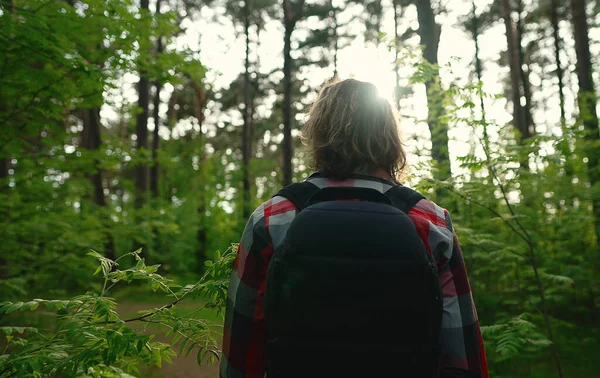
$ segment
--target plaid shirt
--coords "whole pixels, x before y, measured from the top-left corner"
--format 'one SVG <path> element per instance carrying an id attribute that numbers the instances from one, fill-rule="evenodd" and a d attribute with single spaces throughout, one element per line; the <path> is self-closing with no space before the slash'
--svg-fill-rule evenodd
<path id="1" fill-rule="evenodd" d="M 266 376 L 266 330 L 264 316 L 264 291 L 268 264 L 275 249 L 281 245 L 296 214 L 296 207 L 287 199 L 277 196 L 260 205 L 251 216 L 243 233 L 231 278 L 225 318 L 220 374 L 220 378 L 262 378 Z M 426 248 L 437 262 L 443 294 L 443 313 L 441 337 L 442 366 L 466 369 L 484 378 L 488 378 L 487 366 L 483 342 L 461 249 L 453 229 L 448 212 L 429 200 L 422 200 L 407 214 L 412 220 Z M 321 188 L 328 186 L 345 186 L 368 187 L 384 193 L 394 184 L 375 179 L 352 179 L 341 182 L 319 177 L 310 177 L 309 181 Z"/>

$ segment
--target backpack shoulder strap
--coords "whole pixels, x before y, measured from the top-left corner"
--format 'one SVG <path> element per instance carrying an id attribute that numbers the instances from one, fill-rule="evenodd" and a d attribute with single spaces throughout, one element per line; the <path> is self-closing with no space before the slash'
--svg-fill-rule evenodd
<path id="1" fill-rule="evenodd" d="M 281 189 L 275 196 L 281 196 L 287 199 L 293 203 L 299 213 L 305 206 L 305 205 L 311 197 L 311 196 L 320 190 L 316 185 L 307 181 L 303 181 L 305 182 L 293 183 Z"/>
<path id="2" fill-rule="evenodd" d="M 393 205 L 402 211 L 407 214 L 420 200 L 425 199 L 423 195 L 416 191 L 407 187 L 403 186 L 394 186 L 384 193 L 391 201 Z"/>

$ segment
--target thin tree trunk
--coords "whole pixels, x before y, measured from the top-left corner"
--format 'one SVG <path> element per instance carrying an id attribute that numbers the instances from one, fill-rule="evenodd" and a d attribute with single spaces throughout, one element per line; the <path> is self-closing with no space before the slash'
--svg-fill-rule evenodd
<path id="1" fill-rule="evenodd" d="M 564 74 L 560 58 L 560 53 L 561 43 L 559 35 L 558 7 L 558 0 L 551 0 L 551 21 L 553 29 L 554 46 L 554 50 L 556 65 L 556 74 L 558 79 L 559 93 L 560 104 L 561 124 L 562 128 L 566 127 L 565 103 L 564 90 L 564 84 L 563 82 Z"/>
<path id="2" fill-rule="evenodd" d="M 8 191 L 9 186 L 8 181 L 9 159 L 4 156 L 3 147 L 4 146 L 0 146 L 0 195 L 8 197 L 8 193 L 3 193 Z M 0 279 L 8 278 L 9 273 L 8 266 L 8 261 L 4 257 L 0 257 Z M 5 211 L 3 215 L 5 220 L 8 220 L 10 216 L 9 211 Z"/>
<path id="3" fill-rule="evenodd" d="M 136 148 L 141 154 L 143 150 L 148 150 L 148 130 L 149 102 L 149 81 L 146 76 L 146 72 L 141 71 L 138 86 L 138 101 L 139 113 L 136 122 Z M 135 202 L 136 208 L 140 208 L 145 204 L 147 195 L 148 185 L 148 165 L 140 162 L 136 168 L 136 177 L 135 184 L 137 192 Z M 142 9 L 148 10 L 149 0 L 141 0 Z"/>
<path id="4" fill-rule="evenodd" d="M 475 65 L 477 78 L 479 83 L 482 83 L 482 74 L 483 68 L 482 63 L 480 57 L 480 51 L 478 37 L 479 39 L 479 19 L 477 15 L 475 1 L 473 1 L 472 6 L 472 25 L 471 29 L 472 35 L 475 45 Z M 482 121 L 486 122 L 485 121 L 485 110 L 483 90 L 479 90 L 479 96 L 482 116 Z M 484 136 L 487 138 L 487 135 Z M 484 131 L 486 130 L 484 127 Z"/>
<path id="5" fill-rule="evenodd" d="M 160 111 L 162 84 L 159 80 L 155 80 L 154 84 L 155 90 L 153 101 L 153 113 L 154 127 L 152 141 L 152 164 L 150 168 L 150 191 L 153 201 L 157 202 L 160 194 L 159 190 L 160 166 L 158 156 L 161 145 L 161 142 L 159 133 L 161 125 Z M 159 251 L 162 250 L 162 246 L 159 234 L 159 229 L 155 226 L 151 230 L 152 248 Z M 156 44 L 156 57 L 157 61 L 163 51 L 163 36 L 159 34 Z M 161 0 L 156 0 L 155 5 L 155 15 L 159 16 L 161 13 Z"/>
<path id="6" fill-rule="evenodd" d="M 7 185 L 5 187 L 3 180 L 7 179 L 8 177 L 9 163 L 9 159 L 5 157 L 1 156 L 0 157 L 0 180 L 1 188 L 4 189 Z"/>
<path id="7" fill-rule="evenodd" d="M 198 203 L 197 212 L 199 223 L 196 235 L 197 241 L 197 266 L 198 272 L 202 271 L 207 255 L 207 238 L 206 215 L 206 197 L 205 178 L 206 172 L 205 165 L 206 159 L 204 141 L 204 136 L 200 127 L 200 135 L 197 142 L 200 146 L 198 167 L 199 165 L 199 171 L 197 176 L 198 188 Z M 204 89 L 199 86 L 195 83 L 192 83 L 195 92 L 194 105 L 195 107 L 194 112 L 200 126 L 201 126 L 204 120 L 204 111 L 207 102 L 207 98 Z"/>
<path id="8" fill-rule="evenodd" d="M 97 151 L 101 144 L 99 114 L 99 107 L 94 107 L 89 109 L 84 109 L 82 140 L 83 147 L 90 151 Z M 106 204 L 102 182 L 102 171 L 98 167 L 98 160 L 94 158 L 94 173 L 90 176 L 90 180 L 93 186 L 92 201 L 95 204 L 101 206 L 105 206 Z"/>
<path id="9" fill-rule="evenodd" d="M 112 260 L 116 260 L 114 241 L 110 227 L 110 220 L 106 211 L 107 204 L 104 193 L 103 182 L 103 173 L 100 167 L 100 160 L 94 157 L 93 164 L 94 173 L 88 176 L 92 186 L 92 202 L 103 209 L 100 217 L 105 229 L 106 236 L 106 240 L 104 248 L 104 253 L 106 257 Z M 83 109 L 83 120 L 82 143 L 84 148 L 92 152 L 97 151 L 101 146 L 101 135 L 100 112 L 100 107 L 93 107 L 89 109 Z"/>
<path id="10" fill-rule="evenodd" d="M 140 77 L 138 84 L 138 103 L 139 111 L 136 122 L 136 147 L 138 154 L 145 154 L 148 148 L 148 130 L 147 126 L 149 113 L 149 90 L 150 84 L 148 78 L 146 77 L 147 73 L 142 70 L 139 72 Z M 147 200 L 148 184 L 148 168 L 147 159 L 143 159 L 145 162 L 139 162 L 135 170 L 135 185 L 136 191 L 134 204 L 136 209 L 139 210 L 144 206 Z M 149 0 L 141 0 L 141 8 L 146 17 L 149 10 Z M 146 243 L 144 242 L 136 247 L 141 249 L 141 256 L 147 258 Z M 142 222 L 142 219 L 138 216 L 137 223 Z"/>
<path id="11" fill-rule="evenodd" d="M 394 101 L 395 99 L 397 109 L 400 110 L 400 92 L 399 53 L 399 32 L 398 30 L 399 26 L 400 10 L 399 12 L 400 5 L 398 0 L 393 0 L 394 26 L 394 35 L 395 57 L 394 64 L 395 82 Z"/>
<path id="12" fill-rule="evenodd" d="M 154 82 L 155 92 L 153 104 L 153 112 L 154 126 L 152 144 L 152 166 L 150 170 L 150 189 L 153 198 L 159 198 L 159 180 L 160 166 L 158 160 L 158 153 L 160 146 L 160 138 L 159 131 L 161 123 L 159 111 L 161 101 L 160 96 L 162 89 L 162 84 L 158 81 Z M 158 39 L 157 48 L 159 55 L 162 51 L 162 37 Z"/>
<path id="13" fill-rule="evenodd" d="M 158 160 L 158 153 L 160 146 L 160 138 L 159 134 L 160 122 L 159 110 L 160 104 L 160 94 L 162 89 L 162 85 L 159 81 L 154 84 L 155 88 L 155 94 L 153 104 L 153 112 L 154 126 L 152 144 L 152 166 L 150 170 L 150 190 L 153 198 L 158 198 L 159 194 L 159 178 L 160 166 Z"/>
<path id="14" fill-rule="evenodd" d="M 200 130 L 200 135 L 199 139 L 196 143 L 200 144 L 199 161 L 198 163 L 199 167 L 198 177 L 197 178 L 199 183 L 198 187 L 198 199 L 197 214 L 199 222 L 196 237 L 197 235 L 197 272 L 201 272 L 204 267 L 204 262 L 206 261 L 208 249 L 207 240 L 206 207 L 207 202 L 206 199 L 206 172 L 205 165 L 206 159 L 205 154 L 204 137 L 202 134 L 202 130 Z"/>
<path id="15" fill-rule="evenodd" d="M 331 25 L 333 52 L 333 77 L 334 79 L 338 77 L 338 55 L 339 51 L 338 40 L 338 31 L 337 14 L 337 10 L 333 4 L 333 0 L 330 0 L 329 5 L 331 9 L 330 14 L 330 19 L 332 26 Z"/>
<path id="16" fill-rule="evenodd" d="M 600 182 L 600 154 L 596 145 L 600 139 L 598 118 L 596 107 L 598 99 L 595 90 L 593 75 L 593 69 L 590 51 L 590 45 L 586 12 L 586 0 L 570 0 L 576 54 L 577 58 L 577 73 L 579 88 L 578 96 L 579 114 L 586 132 L 586 139 L 588 143 L 587 151 L 588 165 L 587 167 L 589 179 L 593 191 Z M 600 196 L 595 195 L 593 201 L 593 210 L 596 235 L 598 244 L 600 247 Z"/>
<path id="17" fill-rule="evenodd" d="M 525 102 L 524 112 L 525 118 L 525 122 L 527 126 L 527 134 L 530 136 L 534 135 L 535 126 L 533 122 L 533 118 L 531 112 L 532 107 L 531 100 L 531 91 L 529 79 L 529 66 L 525 60 L 524 50 L 522 44 L 522 40 L 524 29 L 522 18 L 523 6 L 522 0 L 519 0 L 518 4 L 517 41 L 519 64 L 519 71 L 521 83 L 523 90 L 523 94 Z M 527 67 L 527 71 L 526 73 L 525 67 Z"/>
<path id="18" fill-rule="evenodd" d="M 251 8 L 252 7 L 251 0 L 245 0 L 244 5 L 244 17 L 245 49 L 245 66 L 243 92 L 244 100 L 242 140 L 243 190 L 243 218 L 248 220 L 251 210 L 251 200 L 250 169 L 251 143 L 250 136 L 252 125 L 253 116 L 252 111 L 251 98 L 250 67 L 250 38 L 249 36 Z"/>
<path id="19" fill-rule="evenodd" d="M 440 27 L 435 21 L 435 16 L 432 9 L 430 0 L 422 0 L 415 3 L 417 8 L 419 26 L 418 31 L 421 41 L 424 46 L 423 56 L 425 60 L 435 67 L 436 72 L 433 78 L 429 80 L 425 83 L 427 96 L 428 110 L 428 124 L 431 135 L 432 146 L 431 153 L 432 159 L 438 164 L 438 168 L 433 177 L 441 182 L 449 178 L 451 174 L 448 147 L 448 127 L 447 123 L 443 118 L 444 113 L 443 96 L 441 92 L 439 72 L 437 68 L 438 61 L 437 57 L 440 33 Z"/>
<path id="20" fill-rule="evenodd" d="M 286 186 L 292 183 L 292 156 L 293 152 L 292 135 L 291 128 L 292 130 L 292 98 L 292 80 L 291 76 L 292 66 L 292 59 L 290 54 L 291 50 L 291 37 L 293 30 L 293 24 L 288 20 L 289 16 L 285 10 L 289 7 L 289 0 L 284 0 L 284 8 L 285 18 L 284 22 L 285 26 L 284 37 L 284 48 L 283 52 L 284 58 L 283 75 L 284 73 L 283 84 L 283 89 L 284 95 L 282 108 L 283 122 L 283 185 Z"/>
<path id="21" fill-rule="evenodd" d="M 292 66 L 293 62 L 291 56 L 291 37 L 297 21 L 301 15 L 305 0 L 300 0 L 295 10 L 290 9 L 292 8 L 291 0 L 283 0 L 284 20 L 284 47 L 283 52 L 284 58 L 283 75 L 284 73 L 283 83 L 283 87 L 284 96 L 282 108 L 283 122 L 283 185 L 286 186 L 292 183 L 293 173 L 292 159 L 293 155 L 292 129 L 293 123 L 292 100 Z"/>
<path id="22" fill-rule="evenodd" d="M 160 116 L 160 105 L 161 103 L 160 96 L 162 88 L 162 84 L 160 81 L 156 80 L 154 84 L 155 89 L 155 93 L 153 101 L 153 112 L 154 126 L 152 144 L 152 166 L 150 170 L 150 191 L 155 199 L 159 197 L 159 182 L 160 166 L 158 160 L 158 152 L 160 148 L 160 139 L 159 132 L 161 123 Z M 159 36 L 157 40 L 156 57 L 158 58 L 163 51 L 163 36 Z M 156 7 L 155 14 L 160 15 L 161 0 L 157 0 L 155 5 Z"/>
<path id="23" fill-rule="evenodd" d="M 502 15 L 505 25 L 508 49 L 507 51 L 509 64 L 511 84 L 511 88 L 513 107 L 513 112 L 514 126 L 520 133 L 520 140 L 530 137 L 526 121 L 524 109 L 521 105 L 521 96 L 520 73 L 519 65 L 518 48 L 516 44 L 515 32 L 513 28 L 513 24 L 511 18 L 511 9 L 509 0 L 502 0 Z"/>

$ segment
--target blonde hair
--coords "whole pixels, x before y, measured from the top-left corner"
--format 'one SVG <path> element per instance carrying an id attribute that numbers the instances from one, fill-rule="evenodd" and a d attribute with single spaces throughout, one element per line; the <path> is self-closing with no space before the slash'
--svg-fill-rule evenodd
<path id="1" fill-rule="evenodd" d="M 303 129 L 302 136 L 313 168 L 328 177 L 341 180 L 351 177 L 354 173 L 369 174 L 381 169 L 385 170 L 395 182 L 399 182 L 406 165 L 406 156 L 399 134 L 397 117 L 390 103 L 379 95 L 377 89 L 373 84 L 352 79 L 336 81 L 327 84 L 323 87 L 308 113 L 308 117 Z"/>

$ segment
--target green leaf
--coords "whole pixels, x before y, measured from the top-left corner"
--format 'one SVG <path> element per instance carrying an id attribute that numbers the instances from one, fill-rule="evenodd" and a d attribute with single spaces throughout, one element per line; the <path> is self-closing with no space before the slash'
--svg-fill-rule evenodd
<path id="1" fill-rule="evenodd" d="M 152 349 L 151 355 L 152 359 L 152 363 L 158 367 L 161 368 L 162 364 L 162 360 L 161 356 L 160 351 L 159 349 Z"/>
<path id="2" fill-rule="evenodd" d="M 0 331 L 1 331 L 6 335 L 10 335 L 16 333 L 22 334 L 26 332 L 34 333 L 38 333 L 40 331 L 36 328 L 32 327 L 23 327 L 7 326 L 3 326 L 5 327 L 0 327 Z"/>
<path id="3" fill-rule="evenodd" d="M 5 314 L 8 314 L 15 311 L 19 310 L 24 304 L 23 302 L 17 302 L 5 308 L 4 311 Z"/>
<path id="4" fill-rule="evenodd" d="M 199 366 L 202 365 L 202 364 L 204 360 L 205 354 L 201 348 L 197 353 L 196 358 L 197 363 Z"/>
<path id="5" fill-rule="evenodd" d="M 36 310 L 39 306 L 39 302 L 35 301 L 31 301 L 26 303 L 25 303 L 21 309 L 19 310 L 22 311 L 29 310 L 31 311 Z"/>

